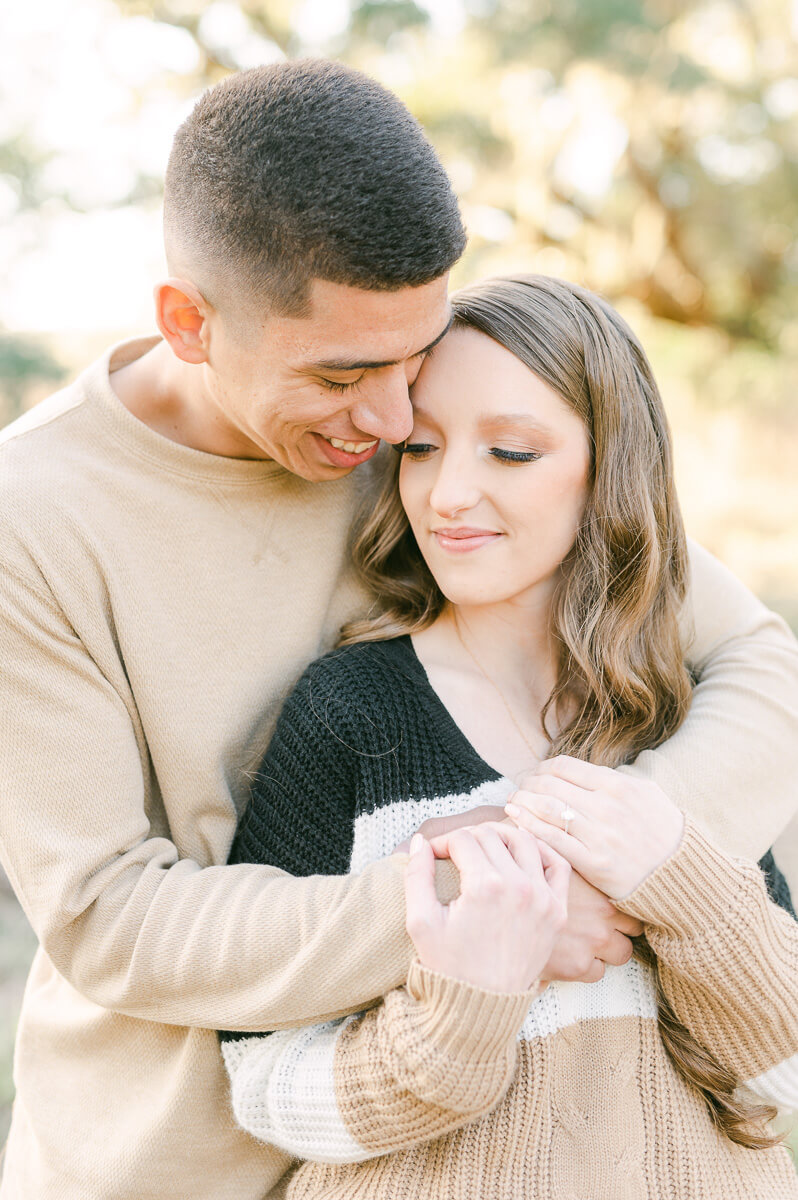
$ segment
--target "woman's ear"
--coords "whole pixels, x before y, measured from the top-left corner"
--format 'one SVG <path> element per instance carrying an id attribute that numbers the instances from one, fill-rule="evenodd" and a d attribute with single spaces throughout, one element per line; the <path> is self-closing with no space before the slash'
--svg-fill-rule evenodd
<path id="1" fill-rule="evenodd" d="M 156 320 L 160 331 L 176 356 L 187 363 L 200 364 L 208 360 L 208 324 L 209 306 L 199 291 L 188 281 L 178 278 L 172 278 L 158 283 L 154 290 Z"/>

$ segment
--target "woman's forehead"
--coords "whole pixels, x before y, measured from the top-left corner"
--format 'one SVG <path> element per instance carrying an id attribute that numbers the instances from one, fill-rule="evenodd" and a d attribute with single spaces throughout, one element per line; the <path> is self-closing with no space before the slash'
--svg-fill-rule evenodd
<path id="1" fill-rule="evenodd" d="M 455 326 L 424 362 L 410 394 L 417 418 L 438 422 L 468 417 L 471 423 L 514 431 L 534 427 L 541 434 L 554 432 L 566 422 L 576 419 L 573 409 L 562 397 L 514 354 L 489 336 L 468 327 Z"/>

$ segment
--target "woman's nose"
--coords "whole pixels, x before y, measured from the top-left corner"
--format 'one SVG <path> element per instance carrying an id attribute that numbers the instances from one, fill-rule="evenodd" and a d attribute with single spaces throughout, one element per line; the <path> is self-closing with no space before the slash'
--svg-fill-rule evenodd
<path id="1" fill-rule="evenodd" d="M 445 455 L 430 493 L 429 501 L 432 508 L 440 517 L 450 519 L 460 512 L 473 508 L 479 500 L 481 494 L 476 481 L 461 457 L 459 460 Z"/>

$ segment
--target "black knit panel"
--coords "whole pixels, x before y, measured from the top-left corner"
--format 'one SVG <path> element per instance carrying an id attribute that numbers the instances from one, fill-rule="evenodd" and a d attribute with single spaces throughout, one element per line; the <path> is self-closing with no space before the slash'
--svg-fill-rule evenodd
<path id="1" fill-rule="evenodd" d="M 432 689 L 407 637 L 379 643 L 364 643 L 334 651 L 309 666 L 284 707 L 268 751 L 255 776 L 251 799 L 233 843 L 230 861 L 267 862 L 297 875 L 346 872 L 351 856 L 353 822 L 358 815 L 394 802 L 470 791 L 487 780 L 500 777 L 471 748 Z"/>
<path id="2" fill-rule="evenodd" d="M 318 874 L 344 874 L 349 870 L 357 782 L 350 755 L 338 731 L 345 724 L 339 706 L 317 698 L 309 671 L 305 673 L 283 708 L 266 755 L 255 773 L 249 803 L 240 821 L 229 855 L 229 863 L 253 862 L 276 866 L 295 876 Z"/>
<path id="3" fill-rule="evenodd" d="M 465 793 L 500 775 L 484 763 L 459 729 L 432 688 L 407 636 L 388 641 L 355 645 L 333 653 L 316 663 L 317 688 L 331 704 L 348 710 L 347 737 L 357 775 L 357 814 L 371 812 L 393 802 Z"/>
<path id="4" fill-rule="evenodd" d="M 759 867 L 763 872 L 768 893 L 771 900 L 786 911 L 795 919 L 796 914 L 793 904 L 790 890 L 786 879 L 775 862 L 772 851 L 768 851 L 759 862 Z"/>

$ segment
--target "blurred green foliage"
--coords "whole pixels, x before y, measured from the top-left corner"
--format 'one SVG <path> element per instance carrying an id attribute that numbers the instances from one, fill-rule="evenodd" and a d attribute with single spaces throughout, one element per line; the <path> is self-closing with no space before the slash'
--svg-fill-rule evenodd
<path id="1" fill-rule="evenodd" d="M 121 14 L 188 31 L 200 52 L 196 70 L 168 80 L 168 86 L 188 96 L 262 54 L 327 53 L 365 69 L 399 92 L 422 121 L 452 174 L 470 230 L 470 247 L 457 275 L 461 280 L 513 266 L 577 278 L 613 298 L 634 297 L 651 314 L 689 327 L 705 327 L 798 360 L 798 248 L 795 237 L 798 179 L 798 49 L 789 35 L 789 0 L 590 0 L 428 0 L 351 0 L 336 28 L 324 19 L 324 4 L 303 0 L 116 0 Z M 21 208 L 46 201 L 48 150 L 27 140 L 22 131 L 0 144 L 0 174 L 16 179 Z M 129 200 L 140 201 L 158 190 L 159 181 L 139 177 Z"/>
<path id="2" fill-rule="evenodd" d="M 798 17 L 790 0 L 520 0 L 118 0 L 102 9 L 121 42 L 137 46 L 138 64 L 116 58 L 114 86 L 127 94 L 127 112 L 190 103 L 200 90 L 238 68 L 308 53 L 337 57 L 372 74 L 398 93 L 421 120 L 453 179 L 469 231 L 469 248 L 454 273 L 455 285 L 491 273 L 527 270 L 568 277 L 604 293 L 628 315 L 647 345 L 675 424 L 680 488 L 692 531 L 798 627 L 798 530 L 788 513 L 798 511 L 798 475 L 788 461 L 798 453 L 798 219 Z M 62 152 L 43 144 L 25 121 L 0 136 L 0 190 L 10 179 L 21 224 L 19 262 L 35 243 L 39 214 L 91 206 L 91 192 L 51 166 Z M 75 341 L 17 343 L 9 331 L 0 347 L 0 424 L 41 395 L 63 349 L 78 355 Z M 151 209 L 162 183 L 148 162 L 131 164 L 129 192 L 101 202 Z M 164 40 L 180 42 L 179 66 L 158 55 Z"/>
<path id="3" fill-rule="evenodd" d="M 56 360 L 44 342 L 40 339 L 0 332 L 0 422 L 10 420 L 22 412 L 24 401 L 33 384 L 43 382 L 52 383 L 59 382 L 66 373 L 65 366 Z"/>
<path id="4" fill-rule="evenodd" d="M 442 33 L 426 7 L 411 0 L 354 0 L 346 27 L 315 43 L 298 17 L 308 6 L 282 0 L 243 0 L 239 7 L 255 32 L 290 54 L 326 52 L 372 72 L 398 91 L 419 116 L 452 173 L 470 227 L 471 243 L 460 274 L 481 275 L 498 260 L 533 265 L 544 249 L 553 272 L 575 276 L 613 296 L 634 296 L 653 314 L 685 325 L 710 327 L 776 349 L 798 352 L 798 256 L 794 234 L 798 189 L 798 51 L 786 33 L 790 18 L 788 0 L 713 0 L 709 3 L 646 0 L 464 0 L 459 29 Z M 226 43 L 217 22 L 208 22 L 205 0 L 162 0 L 156 5 L 120 0 L 123 9 L 187 28 L 203 54 L 198 82 L 211 82 L 242 62 L 240 37 Z"/>

